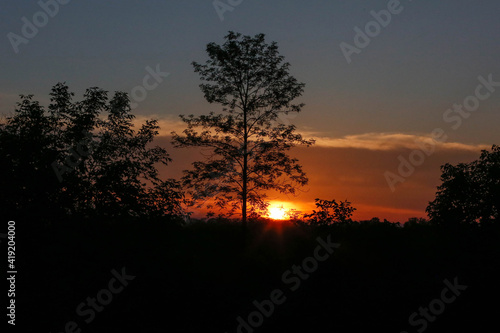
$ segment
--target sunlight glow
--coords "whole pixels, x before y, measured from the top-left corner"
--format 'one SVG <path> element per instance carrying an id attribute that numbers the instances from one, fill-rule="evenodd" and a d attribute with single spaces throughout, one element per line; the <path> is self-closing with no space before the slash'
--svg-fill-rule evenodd
<path id="1" fill-rule="evenodd" d="M 283 220 L 287 218 L 287 214 L 283 206 L 279 207 L 270 207 L 268 210 L 268 214 L 269 218 L 277 220 Z"/>

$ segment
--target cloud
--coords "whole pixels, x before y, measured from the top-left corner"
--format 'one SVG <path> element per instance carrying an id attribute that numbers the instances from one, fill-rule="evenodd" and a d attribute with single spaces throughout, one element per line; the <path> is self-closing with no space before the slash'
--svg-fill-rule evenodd
<path id="1" fill-rule="evenodd" d="M 420 149 L 421 146 L 427 146 L 433 143 L 438 149 L 451 150 L 478 151 L 482 149 L 489 149 L 492 145 L 478 144 L 468 144 L 456 142 L 439 142 L 435 140 L 429 135 L 419 135 L 399 133 L 367 133 L 363 134 L 349 135 L 339 138 L 333 138 L 325 136 L 319 137 L 314 135 L 314 133 L 306 133 L 305 137 L 313 137 L 316 141 L 316 146 L 332 148 L 348 148 L 363 149 L 381 151 L 386 151 L 402 149 Z"/>
<path id="2" fill-rule="evenodd" d="M 326 135 L 320 135 L 316 132 L 298 130 L 305 138 L 314 138 L 316 141 L 316 147 L 332 148 L 343 148 L 362 149 L 376 151 L 391 151 L 403 149 L 420 149 L 433 143 L 438 150 L 448 150 L 478 152 L 483 149 L 489 150 L 492 145 L 482 144 L 471 144 L 456 142 L 439 142 L 433 139 L 430 134 L 424 134 L 386 133 L 369 133 L 348 135 L 338 138 L 330 137 Z M 151 115 L 147 116 L 139 115 L 135 119 L 134 123 L 138 127 L 148 119 L 157 119 L 160 126 L 159 136 L 170 136 L 172 131 L 180 133 L 186 128 L 186 124 L 179 118 L 175 116 L 157 115 Z"/>

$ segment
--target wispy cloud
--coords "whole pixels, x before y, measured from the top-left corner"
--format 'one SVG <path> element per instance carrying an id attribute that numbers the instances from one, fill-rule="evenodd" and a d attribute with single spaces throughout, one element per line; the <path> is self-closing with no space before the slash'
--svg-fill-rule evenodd
<path id="1" fill-rule="evenodd" d="M 470 144 L 455 142 L 437 142 L 429 135 L 421 135 L 398 133 L 368 133 L 352 135 L 348 135 L 340 138 L 334 138 L 326 136 L 318 136 L 313 133 L 305 133 L 307 137 L 312 137 L 316 139 L 316 146 L 334 148 L 350 148 L 385 151 L 403 149 L 418 149 L 423 145 L 435 144 L 436 148 L 447 150 L 454 150 L 477 151 L 483 149 L 489 149 L 492 145 L 478 144 Z"/>

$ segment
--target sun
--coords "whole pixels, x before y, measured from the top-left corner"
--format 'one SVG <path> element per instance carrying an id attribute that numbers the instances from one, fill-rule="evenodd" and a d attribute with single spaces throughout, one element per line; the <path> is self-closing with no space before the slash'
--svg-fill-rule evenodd
<path id="1" fill-rule="evenodd" d="M 279 207 L 270 207 L 268 210 L 268 214 L 269 218 L 277 220 L 283 220 L 287 218 L 287 214 L 283 206 Z"/>

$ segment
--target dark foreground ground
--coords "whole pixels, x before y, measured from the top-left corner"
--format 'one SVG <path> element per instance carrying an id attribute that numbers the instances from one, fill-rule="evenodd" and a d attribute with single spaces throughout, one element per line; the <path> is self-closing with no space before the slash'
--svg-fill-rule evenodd
<path id="1" fill-rule="evenodd" d="M 42 228 L 29 227 L 18 220 L 16 238 L 18 277 L 16 285 L 16 332 L 172 332 L 424 332 L 496 332 L 499 306 L 500 236 L 498 229 L 467 228 L 446 230 L 424 225 L 402 228 L 385 223 L 342 225 L 320 229 L 262 224 L 251 226 L 245 243 L 242 238 L 240 226 L 220 223 L 195 225 L 180 227 L 170 223 L 137 223 L 76 222 Z M 330 255 L 318 242 L 317 237 L 341 244 Z M 249 316 L 255 327 L 239 327 L 238 316 L 248 322 Z M 292 272 L 292 266 L 304 264 L 310 272 Z M 448 287 L 445 280 L 460 285 L 454 294 Z M 262 305 L 267 316 L 258 313 L 254 301 Z M 435 315 L 429 310 L 427 317 L 419 311 L 433 306 Z M 272 296 L 279 304 L 270 305 L 271 293 L 277 289 Z M 97 297 L 96 308 L 92 309 L 92 299 Z M 122 284 L 115 277 L 124 274 Z M 310 259 L 316 254 L 322 261 Z"/>

